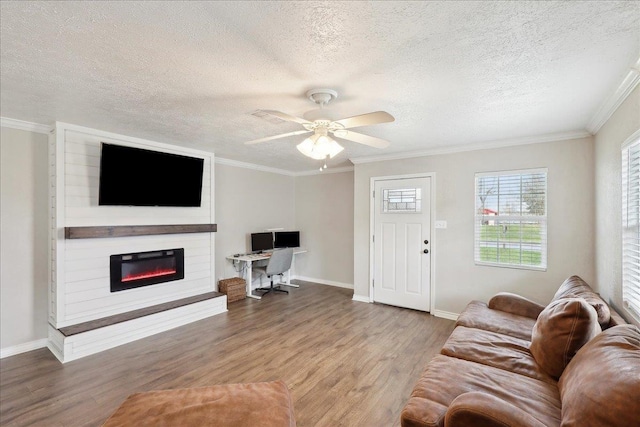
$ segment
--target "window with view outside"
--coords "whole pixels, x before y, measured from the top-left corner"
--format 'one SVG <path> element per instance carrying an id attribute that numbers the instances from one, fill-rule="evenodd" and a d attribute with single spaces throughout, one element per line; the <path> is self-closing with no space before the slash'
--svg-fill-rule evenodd
<path id="1" fill-rule="evenodd" d="M 474 255 L 476 264 L 545 270 L 547 263 L 547 169 L 536 169 L 532 170 L 480 173 L 476 174 L 475 231 L 475 248 Z"/>

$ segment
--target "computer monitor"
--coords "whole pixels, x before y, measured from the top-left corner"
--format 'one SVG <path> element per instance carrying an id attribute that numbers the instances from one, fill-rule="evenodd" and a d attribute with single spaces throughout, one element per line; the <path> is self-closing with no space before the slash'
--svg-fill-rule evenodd
<path id="1" fill-rule="evenodd" d="M 300 246 L 300 231 L 284 231 L 282 232 L 275 232 L 275 239 L 274 248 L 286 248 L 288 247 L 293 248 Z"/>
<path id="2" fill-rule="evenodd" d="M 273 236 L 273 232 L 264 232 L 260 233 L 251 233 L 251 247 L 252 252 L 261 252 L 266 250 L 270 250 L 274 248 Z"/>

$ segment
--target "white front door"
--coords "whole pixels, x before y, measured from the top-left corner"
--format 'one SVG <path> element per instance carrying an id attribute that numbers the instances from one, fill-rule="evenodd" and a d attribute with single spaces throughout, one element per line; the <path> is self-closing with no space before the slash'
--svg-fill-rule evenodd
<path id="1" fill-rule="evenodd" d="M 386 304 L 430 312 L 431 228 L 431 177 L 426 177 L 399 179 L 375 180 L 373 200 L 374 206 L 374 278 L 373 289 L 374 301 Z"/>

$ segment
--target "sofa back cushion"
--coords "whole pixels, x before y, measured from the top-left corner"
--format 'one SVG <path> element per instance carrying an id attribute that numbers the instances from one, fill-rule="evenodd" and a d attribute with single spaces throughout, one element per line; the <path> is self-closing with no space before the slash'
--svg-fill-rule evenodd
<path id="1" fill-rule="evenodd" d="M 530 351 L 538 364 L 547 374 L 556 379 L 561 376 L 566 366 L 581 347 L 601 332 L 595 309 L 582 298 L 564 298 L 552 302 L 542 311 L 533 327 Z"/>
<path id="2" fill-rule="evenodd" d="M 632 325 L 619 325 L 604 331 L 582 348 L 569 364 L 562 375 L 558 384 L 562 402 L 562 427 L 629 426 L 637 426 L 640 419 L 640 329 Z"/>
<path id="3" fill-rule="evenodd" d="M 598 316 L 598 322 L 602 329 L 606 329 L 609 325 L 611 315 L 609 307 L 603 299 L 584 281 L 578 276 L 574 275 L 566 279 L 559 288 L 552 300 L 553 301 L 563 298 L 582 298 L 592 305 L 596 311 Z"/>

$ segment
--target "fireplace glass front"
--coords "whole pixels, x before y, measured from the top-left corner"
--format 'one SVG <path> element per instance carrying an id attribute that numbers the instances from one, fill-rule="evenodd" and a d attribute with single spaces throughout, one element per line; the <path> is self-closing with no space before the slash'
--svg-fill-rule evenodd
<path id="1" fill-rule="evenodd" d="M 111 292 L 114 292 L 171 281 L 184 279 L 184 248 L 172 249 L 146 252 L 112 255 L 110 257 L 110 266 Z"/>

